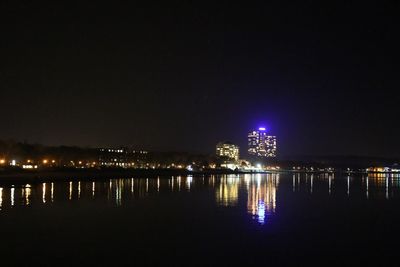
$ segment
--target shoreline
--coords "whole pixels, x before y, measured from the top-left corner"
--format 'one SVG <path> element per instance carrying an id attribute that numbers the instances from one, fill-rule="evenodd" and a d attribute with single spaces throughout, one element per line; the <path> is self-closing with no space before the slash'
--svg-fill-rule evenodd
<path id="1" fill-rule="evenodd" d="M 178 176 L 186 176 L 190 175 L 195 176 L 213 175 L 250 174 L 286 173 L 306 173 L 310 174 L 331 173 L 346 173 L 354 175 L 366 174 L 366 175 L 389 174 L 391 173 L 353 172 L 338 171 L 332 172 L 312 171 L 314 172 L 306 171 L 280 170 L 262 171 L 238 171 L 226 169 L 218 169 L 199 171 L 189 171 L 185 169 L 49 169 L 45 170 L 6 170 L 0 171 L 0 184 L 15 184 L 32 183 L 58 181 L 83 180 L 98 180 L 114 178 L 152 178 Z M 400 174 L 398 173 L 393 172 L 393 174 Z"/>
<path id="2" fill-rule="evenodd" d="M 77 179 L 82 180 L 98 180 L 114 178 L 155 178 L 160 177 L 183 176 L 191 175 L 195 176 L 206 175 L 218 175 L 241 174 L 249 173 L 245 172 L 230 170 L 218 170 L 196 171 L 189 171 L 185 169 L 50 169 L 48 170 L 14 170 L 0 171 L 0 184 L 20 183 L 29 183 L 53 181 L 68 181 Z"/>

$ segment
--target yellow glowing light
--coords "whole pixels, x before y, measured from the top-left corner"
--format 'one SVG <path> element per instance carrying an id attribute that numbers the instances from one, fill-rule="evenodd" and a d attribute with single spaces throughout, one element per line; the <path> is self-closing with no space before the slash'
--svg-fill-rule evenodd
<path id="1" fill-rule="evenodd" d="M 55 163 L 57 161 L 53 160 L 52 159 L 52 163 Z"/>
<path id="2" fill-rule="evenodd" d="M 5 164 L 6 160 L 5 159 L 1 159 L 0 162 L 0 164 Z"/>
<path id="3" fill-rule="evenodd" d="M 43 161 L 43 164 L 47 164 L 48 162 L 47 158 L 46 160 L 45 158 Z"/>
<path id="4" fill-rule="evenodd" d="M 27 163 L 31 163 L 31 160 L 27 160 Z"/>
<path id="5" fill-rule="evenodd" d="M 79 164 L 82 164 L 82 161 L 79 161 Z"/>

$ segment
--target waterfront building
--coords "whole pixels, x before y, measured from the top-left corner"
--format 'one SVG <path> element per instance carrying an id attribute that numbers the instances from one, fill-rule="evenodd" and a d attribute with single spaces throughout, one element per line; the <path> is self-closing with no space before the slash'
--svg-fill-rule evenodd
<path id="1" fill-rule="evenodd" d="M 277 149 L 277 145 L 276 136 L 269 135 L 266 130 L 265 128 L 261 127 L 257 130 L 254 130 L 248 133 L 248 153 L 255 156 L 262 157 L 268 157 L 272 158 L 276 157 Z"/>
<path id="2" fill-rule="evenodd" d="M 236 145 L 230 142 L 221 142 L 216 145 L 216 155 L 220 157 L 226 157 L 235 160 L 235 161 L 239 160 L 239 147 Z"/>
<path id="3" fill-rule="evenodd" d="M 143 163 L 146 159 L 148 151 L 138 150 L 134 150 L 122 147 L 120 148 L 99 148 L 99 165 L 103 167 L 120 167 L 125 168 L 142 167 Z"/>

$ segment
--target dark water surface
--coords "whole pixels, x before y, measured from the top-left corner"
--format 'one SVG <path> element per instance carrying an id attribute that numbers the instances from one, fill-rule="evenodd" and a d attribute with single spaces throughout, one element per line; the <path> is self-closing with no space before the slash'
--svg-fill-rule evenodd
<path id="1" fill-rule="evenodd" d="M 351 176 L 335 174 L 256 174 L 215 176 L 108 179 L 92 181 L 88 180 L 63 182 L 0 186 L 0 261 L 2 265 L 51 266 L 101 265 L 105 266 L 132 265 L 215 265 L 220 266 L 239 265 L 246 266 L 253 265 L 272 266 L 289 264 L 293 266 L 360 265 L 376 263 L 380 265 L 393 262 L 396 267 L 400 227 L 400 175 Z"/>

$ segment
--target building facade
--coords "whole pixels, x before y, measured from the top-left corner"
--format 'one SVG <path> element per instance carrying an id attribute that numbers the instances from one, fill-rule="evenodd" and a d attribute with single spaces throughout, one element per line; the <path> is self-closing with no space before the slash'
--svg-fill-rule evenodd
<path id="1" fill-rule="evenodd" d="M 147 151 L 139 150 L 134 150 L 121 147 L 123 148 L 99 148 L 99 165 L 102 167 L 109 167 L 132 168 L 138 168 L 143 167 L 143 163 L 146 161 Z"/>
<path id="2" fill-rule="evenodd" d="M 216 155 L 220 157 L 227 157 L 234 160 L 239 160 L 239 147 L 230 142 L 221 142 L 216 145 Z"/>
<path id="3" fill-rule="evenodd" d="M 277 145 L 276 136 L 269 135 L 266 131 L 265 128 L 259 128 L 258 130 L 254 130 L 248 133 L 248 153 L 255 156 L 262 157 L 268 157 L 272 158 L 276 157 L 277 149 Z"/>

